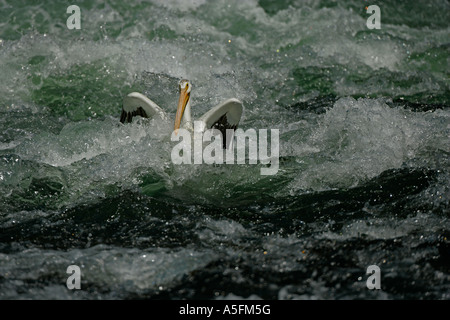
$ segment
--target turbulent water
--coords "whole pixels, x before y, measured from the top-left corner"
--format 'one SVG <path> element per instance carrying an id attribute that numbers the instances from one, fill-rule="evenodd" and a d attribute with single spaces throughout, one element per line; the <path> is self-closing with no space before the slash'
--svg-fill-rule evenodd
<path id="1" fill-rule="evenodd" d="M 290 0 L 202 1 L 79 1 L 81 29 L 67 29 L 68 2 L 0 0 L 0 299 L 135 299 L 140 298 L 193 299 L 261 298 L 269 299 L 450 299 L 450 170 L 450 93 L 449 89 L 450 7 L 449 1 L 299 1 Z M 180 165 L 172 164 L 170 135 L 178 97 L 177 84 L 181 78 L 191 79 L 194 118 L 226 99 L 236 97 L 244 103 L 240 129 L 278 129 L 280 134 L 279 170 L 276 175 L 260 175 L 262 164 Z M 119 121 L 123 96 L 133 91 L 143 92 L 170 114 L 168 121 L 139 119 L 123 126 Z M 81 290 L 69 290 L 66 285 L 69 264 L 81 267 Z M 379 5 L 381 29 L 368 29 L 366 5 Z M 381 289 L 370 290 L 366 285 L 368 266 L 379 266 Z"/>

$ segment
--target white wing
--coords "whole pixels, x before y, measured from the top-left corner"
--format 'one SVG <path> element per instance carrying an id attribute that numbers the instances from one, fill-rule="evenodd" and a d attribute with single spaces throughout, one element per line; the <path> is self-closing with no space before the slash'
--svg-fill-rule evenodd
<path id="1" fill-rule="evenodd" d="M 223 139 L 223 145 L 225 149 L 228 143 L 226 143 L 226 130 L 229 129 L 236 130 L 242 115 L 243 108 L 242 103 L 237 99 L 233 98 L 227 100 L 208 111 L 204 115 L 199 118 L 203 125 L 202 131 L 209 129 L 216 129 L 220 131 L 222 135 Z"/>
<path id="2" fill-rule="evenodd" d="M 242 113 L 243 108 L 242 103 L 238 100 L 234 98 L 226 100 L 222 103 L 211 109 L 198 119 L 205 123 L 205 129 L 215 128 L 220 125 L 220 126 L 224 126 L 229 129 L 235 129 L 239 123 Z"/>
<path id="3" fill-rule="evenodd" d="M 158 105 L 148 98 L 142 94 L 137 92 L 132 92 L 126 96 L 123 100 L 123 106 L 121 115 L 120 122 L 131 122 L 133 117 L 138 116 L 138 115 L 146 118 L 150 118 L 155 116 L 159 116 L 164 119 L 166 118 L 166 114 Z"/>

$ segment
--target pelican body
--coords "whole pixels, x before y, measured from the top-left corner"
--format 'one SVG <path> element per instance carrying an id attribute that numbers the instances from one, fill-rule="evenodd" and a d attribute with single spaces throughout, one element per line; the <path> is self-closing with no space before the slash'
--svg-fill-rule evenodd
<path id="1" fill-rule="evenodd" d="M 235 98 L 231 98 L 216 106 L 209 110 L 196 121 L 200 121 L 200 130 L 204 131 L 208 129 L 216 129 L 220 131 L 225 138 L 227 129 L 236 130 L 240 120 L 243 108 L 241 102 Z M 167 115 L 158 105 L 141 93 L 136 92 L 132 92 L 125 97 L 123 101 L 123 107 L 120 120 L 123 123 L 132 121 L 133 117 L 138 116 L 149 118 L 156 116 L 166 119 Z M 190 96 L 192 88 L 190 81 L 186 80 L 181 80 L 179 84 L 179 92 L 180 94 L 175 119 L 174 128 L 175 134 L 181 128 L 193 131 L 193 123 L 191 115 L 191 111 Z M 224 139 L 224 149 L 226 145 Z"/>

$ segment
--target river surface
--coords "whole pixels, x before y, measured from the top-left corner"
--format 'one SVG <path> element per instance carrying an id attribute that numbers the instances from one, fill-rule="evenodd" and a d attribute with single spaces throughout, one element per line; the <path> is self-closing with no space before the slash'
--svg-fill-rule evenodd
<path id="1" fill-rule="evenodd" d="M 450 5 L 448 1 L 302 1 L 286 0 L 204 1 L 79 1 L 81 29 L 68 29 L 68 1 L 35 1 L 0 0 L 0 299 L 450 299 L 450 68 Z M 178 81 L 184 77 L 192 82 L 192 110 L 194 119 L 225 99 L 236 97 L 244 103 L 240 129 L 279 129 L 279 169 L 275 175 L 260 175 L 264 163 L 176 165 L 170 159 L 174 144 L 170 139 L 178 98 Z M 168 112 L 168 120 L 138 119 L 124 126 L 119 121 L 123 96 L 133 91 L 143 92 Z M 368 29 L 366 6 L 376 4 L 380 9 L 381 29 Z M 67 288 L 69 265 L 80 267 L 81 290 Z M 378 265 L 381 290 L 367 288 L 367 268 Z"/>

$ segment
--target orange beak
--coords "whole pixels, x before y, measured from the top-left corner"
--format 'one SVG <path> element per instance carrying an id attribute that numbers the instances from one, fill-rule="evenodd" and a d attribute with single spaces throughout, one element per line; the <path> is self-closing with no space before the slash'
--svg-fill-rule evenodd
<path id="1" fill-rule="evenodd" d="M 185 88 L 181 89 L 176 113 L 174 129 L 176 134 L 178 133 L 178 129 L 180 128 L 181 120 L 190 97 L 190 93 L 187 92 L 187 85 Z"/>

